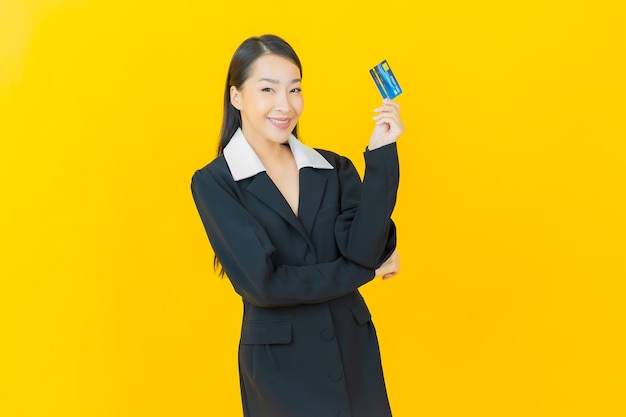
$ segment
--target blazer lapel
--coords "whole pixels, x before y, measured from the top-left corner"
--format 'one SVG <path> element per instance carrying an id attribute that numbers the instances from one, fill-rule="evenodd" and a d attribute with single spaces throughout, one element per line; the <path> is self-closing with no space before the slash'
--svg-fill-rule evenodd
<path id="1" fill-rule="evenodd" d="M 300 171 L 300 177 L 299 192 L 300 190 L 298 216 L 309 236 L 315 222 L 326 187 L 327 179 L 311 168 L 302 168 Z"/>
<path id="2" fill-rule="evenodd" d="M 261 172 L 255 176 L 247 187 L 247 190 L 265 204 L 275 211 L 290 224 L 301 232 L 304 232 L 303 227 L 287 202 L 274 183 L 269 177 L 266 172 Z"/>

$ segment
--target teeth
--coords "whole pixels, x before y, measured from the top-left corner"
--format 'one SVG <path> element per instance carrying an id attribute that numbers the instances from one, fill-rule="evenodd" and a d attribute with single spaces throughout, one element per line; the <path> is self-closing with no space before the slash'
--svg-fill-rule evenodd
<path id="1" fill-rule="evenodd" d="M 285 125 L 289 123 L 289 120 L 282 121 L 275 119 L 270 118 L 270 121 L 274 122 L 272 123 L 281 124 L 285 124 Z"/>

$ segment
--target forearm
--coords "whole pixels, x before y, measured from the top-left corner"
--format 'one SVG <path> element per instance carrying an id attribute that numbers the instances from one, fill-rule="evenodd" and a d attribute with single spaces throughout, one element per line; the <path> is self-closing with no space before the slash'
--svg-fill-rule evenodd
<path id="1" fill-rule="evenodd" d="M 395 143 L 365 153 L 366 167 L 363 182 L 345 187 L 345 194 L 342 199 L 345 210 L 342 213 L 336 225 L 336 239 L 341 252 L 345 257 L 359 264 L 372 268 L 376 267 L 389 256 L 395 247 L 396 236 L 395 225 L 391 219 L 391 215 L 395 206 L 399 180 L 399 171 L 397 149 Z"/>

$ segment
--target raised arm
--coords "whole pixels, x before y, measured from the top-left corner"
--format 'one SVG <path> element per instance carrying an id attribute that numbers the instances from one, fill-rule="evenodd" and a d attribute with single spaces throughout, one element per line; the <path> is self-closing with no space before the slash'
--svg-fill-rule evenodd
<path id="1" fill-rule="evenodd" d="M 405 129 L 399 114 L 400 108 L 398 103 L 385 99 L 380 107 L 376 108 L 374 119 L 376 123 L 370 138 L 368 149 L 365 153 L 365 174 L 361 185 L 357 172 L 349 161 L 343 164 L 340 170 L 342 182 L 342 213 L 336 225 L 336 240 L 342 254 L 350 260 L 370 268 L 377 268 L 392 254 L 396 244 L 395 226 L 391 217 L 395 205 L 399 179 L 399 166 L 396 142 Z"/>
<path id="2" fill-rule="evenodd" d="M 336 223 L 335 230 L 335 236 L 337 244 L 342 255 L 356 263 L 374 269 L 390 256 L 396 246 L 396 231 L 391 215 L 395 206 L 399 177 L 398 157 L 396 144 L 393 143 L 372 151 L 365 151 L 366 166 L 364 178 L 362 183 L 356 170 L 349 160 L 344 159 L 338 168 L 341 182 L 341 213 Z"/>

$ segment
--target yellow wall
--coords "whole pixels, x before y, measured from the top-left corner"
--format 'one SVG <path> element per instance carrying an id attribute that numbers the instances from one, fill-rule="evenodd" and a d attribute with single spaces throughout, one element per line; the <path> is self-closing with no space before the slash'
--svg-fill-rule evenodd
<path id="1" fill-rule="evenodd" d="M 268 32 L 280 34 L 293 44 L 303 61 L 306 110 L 301 123 L 305 143 L 340 151 L 363 169 L 361 153 L 372 127 L 371 116 L 380 99 L 366 69 L 383 59 L 389 60 L 405 92 L 399 99 L 407 128 L 401 140 L 401 190 L 394 218 L 399 227 L 403 272 L 391 281 L 376 281 L 363 288 L 380 335 L 390 397 L 396 416 L 626 416 L 626 185 L 626 114 L 625 15 L 622 1 L 408 1 L 222 2 L 192 1 L 0 0 L 0 234 L 0 416 L 239 416 L 240 412 L 236 357 L 241 306 L 228 281 L 213 276 L 211 251 L 188 190 L 191 174 L 213 158 L 221 115 L 221 98 L 227 63 L 243 38 Z"/>

